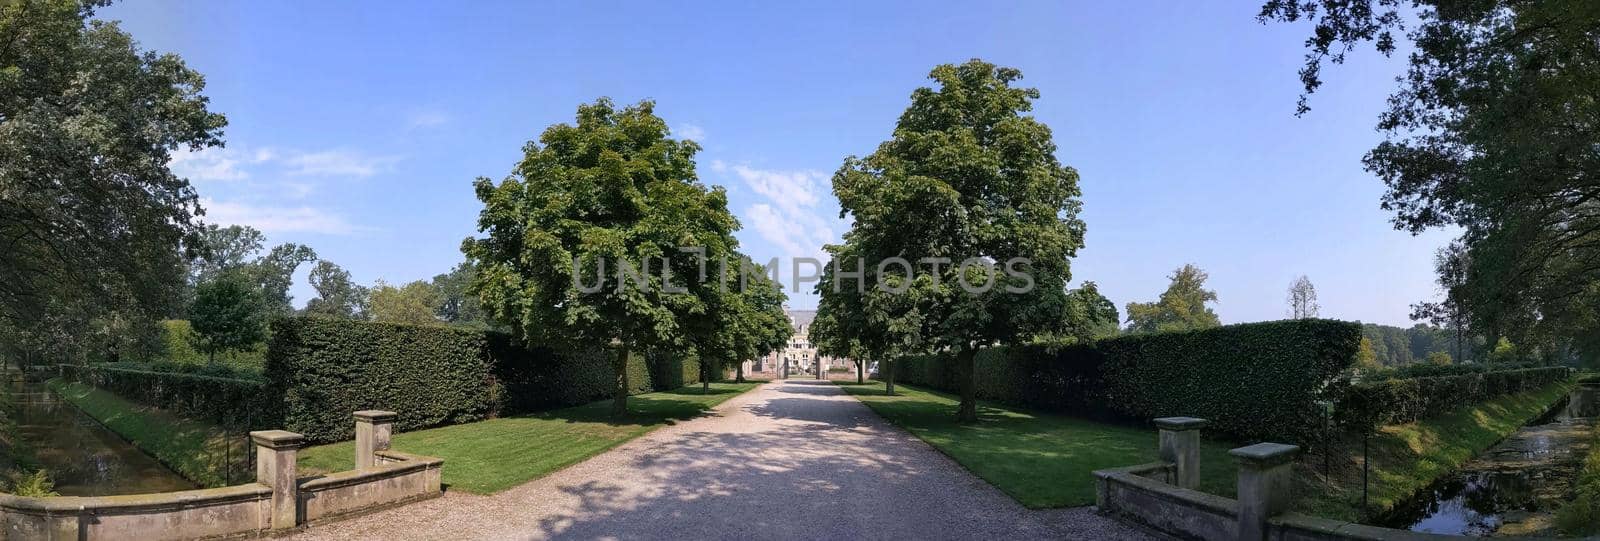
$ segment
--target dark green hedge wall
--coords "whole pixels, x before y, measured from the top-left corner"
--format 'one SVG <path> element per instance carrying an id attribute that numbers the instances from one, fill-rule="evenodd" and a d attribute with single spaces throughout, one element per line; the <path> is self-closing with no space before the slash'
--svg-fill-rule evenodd
<path id="1" fill-rule="evenodd" d="M 262 410 L 271 408 L 264 390 L 265 383 L 258 379 L 225 377 L 171 370 L 156 370 L 129 368 L 101 364 L 88 366 L 72 365 L 61 365 L 63 376 L 72 381 L 81 381 L 112 392 L 129 400 L 219 422 L 226 426 L 247 429 L 261 428 L 274 420 Z"/>
<path id="2" fill-rule="evenodd" d="M 1499 396 L 1542 388 L 1550 384 L 1566 380 L 1573 375 L 1568 367 L 1542 367 L 1493 371 L 1474 371 L 1457 375 L 1386 379 L 1356 383 L 1350 386 L 1336 408 L 1336 416 L 1353 428 L 1368 429 L 1381 425 L 1411 422 L 1446 413 L 1464 404 L 1476 403 Z"/>
<path id="3" fill-rule="evenodd" d="M 352 411 L 379 409 L 397 411 L 396 430 L 405 431 L 470 421 L 539 409 L 583 403 L 610 397 L 611 370 L 602 350 L 563 356 L 542 348 L 526 348 L 509 334 L 435 326 L 419 326 L 304 317 L 275 320 L 263 375 L 268 382 L 267 393 L 282 399 L 274 413 L 285 429 L 303 434 L 313 442 L 341 441 L 353 438 Z M 646 392 L 696 381 L 691 368 L 678 367 L 671 358 L 648 359 L 640 354 L 628 364 L 632 392 Z M 653 372 L 651 362 L 665 365 Z"/>
<path id="4" fill-rule="evenodd" d="M 1085 415 L 1112 415 L 1142 421 L 1165 416 L 1194 416 L 1212 420 L 1211 429 L 1248 440 L 1306 441 L 1318 418 L 1317 400 L 1325 399 L 1326 384 L 1351 364 L 1359 346 L 1360 328 L 1356 323 L 1313 319 L 1241 324 L 1196 331 L 1131 335 L 1102 340 L 1092 344 L 1053 349 L 1037 346 L 994 348 L 980 352 L 976 360 L 978 394 L 981 398 Z M 948 355 L 904 357 L 897 366 L 896 377 L 902 381 L 952 391 L 958 388 Z"/>

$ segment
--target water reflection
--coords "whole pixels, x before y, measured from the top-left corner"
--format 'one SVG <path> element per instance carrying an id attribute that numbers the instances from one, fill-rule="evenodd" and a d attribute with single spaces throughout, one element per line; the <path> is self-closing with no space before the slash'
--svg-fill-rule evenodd
<path id="1" fill-rule="evenodd" d="M 42 384 L 24 382 L 17 378 L 6 378 L 8 382 L 4 390 L 13 404 L 11 413 L 15 416 L 19 444 L 28 447 L 38 465 L 48 471 L 55 484 L 55 491 L 65 496 L 89 496 L 144 493 L 192 489 L 194 485 L 45 389 Z"/>

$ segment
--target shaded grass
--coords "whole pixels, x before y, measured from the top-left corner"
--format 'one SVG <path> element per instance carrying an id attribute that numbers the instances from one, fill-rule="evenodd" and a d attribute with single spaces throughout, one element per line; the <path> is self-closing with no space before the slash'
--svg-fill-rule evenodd
<path id="1" fill-rule="evenodd" d="M 180 416 L 167 411 L 127 400 L 110 392 L 81 383 L 51 379 L 45 383 L 49 389 L 185 478 L 205 487 L 217 487 L 226 485 L 225 469 L 231 460 L 234 470 L 234 482 L 253 474 L 248 467 L 244 438 L 230 437 L 215 424 Z"/>
<path id="2" fill-rule="evenodd" d="M 1029 508 L 1067 507 L 1094 504 L 1095 498 L 1093 471 L 1157 461 L 1158 454 L 1156 429 L 1123 426 L 1057 415 L 1035 413 L 981 401 L 978 406 L 979 422 L 970 424 L 956 424 L 954 417 L 959 400 L 953 396 L 897 384 L 897 396 L 884 396 L 881 382 L 858 385 L 852 383 L 840 386 L 881 416 L 917 436 Z M 1226 452 L 1237 445 L 1205 439 L 1202 446 L 1201 490 L 1232 497 L 1236 485 L 1234 461 Z"/>
<path id="3" fill-rule="evenodd" d="M 1591 536 L 1600 535 L 1600 425 L 1591 433 L 1591 445 L 1574 488 L 1574 498 L 1557 510 L 1555 524 L 1563 534 L 1571 536 Z"/>
<path id="4" fill-rule="evenodd" d="M 699 416 L 710 408 L 759 385 L 755 383 L 711 383 L 710 394 L 703 394 L 699 385 L 629 397 L 629 416 L 619 419 L 609 416 L 610 400 L 545 412 L 395 434 L 391 446 L 400 451 L 444 459 L 443 482 L 449 489 L 481 494 L 495 493 L 543 476 L 603 452 L 660 427 Z M 302 475 L 314 475 L 352 469 L 354 461 L 353 441 L 306 448 L 299 455 L 299 470 Z"/>
<path id="5" fill-rule="evenodd" d="M 1572 382 L 1550 384 L 1538 390 L 1499 397 L 1482 403 L 1462 406 L 1447 414 L 1411 423 L 1383 427 L 1369 440 L 1370 480 L 1368 491 L 1370 516 L 1380 516 L 1458 468 L 1479 453 L 1491 447 L 1527 423 L 1536 419 L 1571 389 Z M 1317 451 L 1303 457 L 1296 470 L 1297 486 L 1296 510 L 1310 514 L 1355 522 L 1364 519 L 1361 505 L 1362 491 L 1361 443 L 1358 437 L 1350 437 L 1331 448 L 1333 463 L 1327 476 L 1321 475 L 1322 457 Z"/>

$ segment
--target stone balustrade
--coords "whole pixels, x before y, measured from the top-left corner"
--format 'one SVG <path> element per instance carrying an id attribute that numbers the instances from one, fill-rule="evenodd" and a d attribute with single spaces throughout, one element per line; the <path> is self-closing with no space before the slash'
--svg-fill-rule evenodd
<path id="1" fill-rule="evenodd" d="M 0 537 L 7 539 L 79 540 L 118 539 L 170 540 L 261 536 L 343 516 L 362 513 L 441 495 L 442 460 L 388 449 L 395 413 L 380 411 L 356 411 L 356 469 L 322 476 L 297 477 L 298 450 L 304 445 L 304 436 L 281 430 L 256 431 L 249 434 L 256 447 L 257 482 L 229 487 L 151 494 L 93 497 L 25 497 L 0 493 Z"/>

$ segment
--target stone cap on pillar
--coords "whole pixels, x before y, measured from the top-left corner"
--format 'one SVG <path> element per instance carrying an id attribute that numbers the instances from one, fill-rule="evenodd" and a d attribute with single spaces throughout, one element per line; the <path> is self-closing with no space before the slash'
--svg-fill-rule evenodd
<path id="1" fill-rule="evenodd" d="M 1152 420 L 1160 430 L 1179 431 L 1198 430 L 1208 425 L 1209 421 L 1205 419 L 1190 417 L 1165 417 Z"/>
<path id="2" fill-rule="evenodd" d="M 1259 443 L 1252 445 L 1230 450 L 1229 454 L 1235 457 L 1240 465 L 1261 468 L 1285 464 L 1293 460 L 1300 450 L 1300 446 L 1276 443 Z"/>
<path id="3" fill-rule="evenodd" d="M 248 434 L 256 445 L 276 450 L 283 449 L 297 449 L 303 446 L 306 438 L 301 434 L 280 430 L 266 430 L 264 431 L 253 431 Z"/>
<path id="4" fill-rule="evenodd" d="M 380 410 L 364 410 L 354 412 L 353 415 L 356 421 L 374 423 L 393 422 L 397 415 L 396 412 Z"/>

